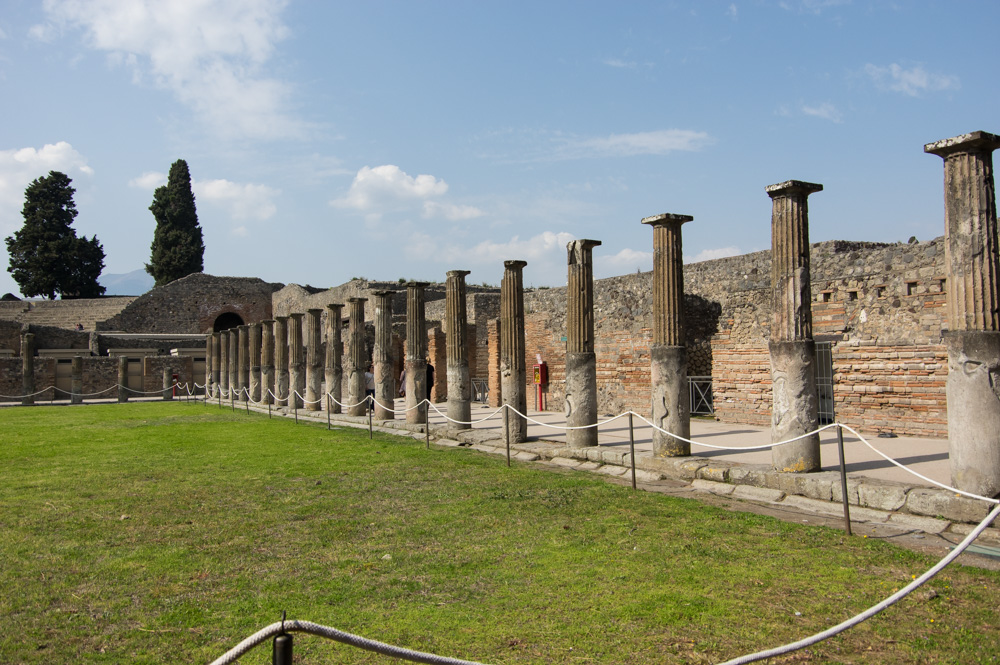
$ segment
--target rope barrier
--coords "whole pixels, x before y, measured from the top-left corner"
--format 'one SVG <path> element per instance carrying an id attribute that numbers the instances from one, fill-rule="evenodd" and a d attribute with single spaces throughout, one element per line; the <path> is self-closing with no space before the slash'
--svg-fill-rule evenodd
<path id="1" fill-rule="evenodd" d="M 228 665 L 250 650 L 268 639 L 287 632 L 301 632 L 311 634 L 391 657 L 399 658 L 413 662 L 426 663 L 432 665 L 485 665 L 476 661 L 471 661 L 441 656 L 429 653 L 416 651 L 373 640 L 309 621 L 292 620 L 273 623 L 245 639 L 223 655 L 211 663 L 211 665 Z"/>

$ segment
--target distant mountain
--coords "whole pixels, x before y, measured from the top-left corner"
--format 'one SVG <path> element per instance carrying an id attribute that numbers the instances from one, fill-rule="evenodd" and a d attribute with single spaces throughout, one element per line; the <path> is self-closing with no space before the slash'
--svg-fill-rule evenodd
<path id="1" fill-rule="evenodd" d="M 134 296 L 142 295 L 153 287 L 155 282 L 154 278 L 143 269 L 139 269 L 125 274 L 102 274 L 98 281 L 106 290 L 105 295 Z"/>

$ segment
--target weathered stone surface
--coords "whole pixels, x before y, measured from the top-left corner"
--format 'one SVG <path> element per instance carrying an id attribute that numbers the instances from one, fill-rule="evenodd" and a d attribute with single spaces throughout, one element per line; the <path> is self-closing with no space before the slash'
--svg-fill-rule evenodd
<path id="1" fill-rule="evenodd" d="M 833 501 L 833 484 L 840 488 L 839 472 L 817 472 L 806 475 L 796 474 L 779 474 L 778 483 L 778 488 L 787 493 L 800 495 L 824 501 Z"/>
<path id="2" fill-rule="evenodd" d="M 652 422 L 658 427 L 670 433 L 653 430 L 653 455 L 660 457 L 687 456 L 691 454 L 691 444 L 687 441 L 671 436 L 672 433 L 684 439 L 690 439 L 690 399 L 687 374 L 687 354 L 685 346 L 667 346 L 654 344 L 651 349 Z"/>
<path id="3" fill-rule="evenodd" d="M 427 375 L 427 337 L 424 300 L 426 282 L 408 282 L 407 287 L 406 334 L 405 381 L 405 404 L 407 409 L 406 422 L 413 424 L 427 423 L 427 401 L 428 396 Z"/>
<path id="4" fill-rule="evenodd" d="M 710 461 L 707 465 L 700 468 L 697 473 L 697 478 L 707 481 L 711 481 L 721 483 L 728 483 L 730 480 L 730 472 L 734 465 L 729 463 L 713 461 Z"/>
<path id="5" fill-rule="evenodd" d="M 288 348 L 288 316 L 277 316 L 274 320 L 273 334 L 274 344 L 275 388 L 276 399 L 275 404 L 280 407 L 288 406 L 289 387 Z"/>
<path id="6" fill-rule="evenodd" d="M 773 399 L 771 436 L 773 442 L 787 441 L 816 430 L 818 426 L 818 411 L 815 372 L 815 347 L 811 339 L 770 343 L 771 370 Z M 772 452 L 772 463 L 775 470 L 794 473 L 813 472 L 821 469 L 819 434 L 813 434 L 793 442 L 773 447 Z"/>
<path id="7" fill-rule="evenodd" d="M 901 509 L 905 504 L 909 486 L 887 481 L 876 481 L 867 479 L 858 483 L 859 505 L 887 511 L 895 511 Z"/>
<path id="8" fill-rule="evenodd" d="M 463 270 L 452 270 L 447 272 L 446 293 L 446 320 L 447 388 L 447 414 L 452 426 L 459 429 L 471 429 L 471 396 L 472 390 L 469 356 L 469 332 L 467 316 L 467 300 L 465 278 L 471 271 Z"/>
<path id="9" fill-rule="evenodd" d="M 507 418 L 507 438 L 512 443 L 522 443 L 527 437 L 527 420 L 521 414 L 527 414 L 526 385 L 525 332 L 523 281 L 523 268 L 527 265 L 527 261 L 509 260 L 504 262 L 505 269 L 501 284 L 500 365 L 501 400 L 503 405 L 509 407 Z"/>
<path id="10" fill-rule="evenodd" d="M 34 356 L 35 352 L 34 343 L 34 335 L 31 333 L 25 333 L 22 337 L 21 341 L 22 359 L 22 406 L 30 406 L 34 404 L 35 383 L 34 378 Z M 120 398 L 123 391 L 119 388 L 119 401 L 126 401 Z M 119 386 L 124 385 L 120 379 Z"/>
<path id="11" fill-rule="evenodd" d="M 305 391 L 305 364 L 303 352 L 302 313 L 293 313 L 288 317 L 287 326 L 289 357 L 288 363 L 289 373 L 289 406 L 299 410 L 303 407 L 303 399 Z"/>
<path id="12" fill-rule="evenodd" d="M 739 499 L 771 503 L 776 503 L 781 501 L 785 498 L 785 493 L 779 490 L 748 485 L 737 485 L 733 491 L 732 496 Z"/>
<path id="13" fill-rule="evenodd" d="M 325 367 L 325 380 L 326 392 L 332 396 L 332 400 L 328 400 L 331 413 L 339 414 L 341 410 L 340 402 L 343 400 L 342 381 L 343 370 L 342 365 L 343 348 L 341 332 L 342 322 L 342 304 L 332 303 L 327 306 L 326 344 Z"/>
<path id="14" fill-rule="evenodd" d="M 771 486 L 777 487 L 777 474 L 768 465 L 748 464 L 733 467 L 730 471 L 730 482 L 737 485 L 754 485 L 766 487 Z"/>
<path id="15" fill-rule="evenodd" d="M 567 445 L 577 448 L 598 446 L 598 432 L 595 426 L 597 419 L 596 368 L 595 354 L 591 352 L 566 353 L 566 382 L 565 413 L 567 426 L 585 428 L 566 430 Z"/>
<path id="16" fill-rule="evenodd" d="M 322 397 L 323 363 L 321 325 L 321 319 L 322 309 L 310 308 L 306 313 L 304 321 L 306 340 L 305 393 L 306 399 L 305 409 L 309 411 L 317 411 L 321 409 Z"/>
<path id="17" fill-rule="evenodd" d="M 692 481 L 692 487 L 699 490 L 706 491 L 719 495 L 726 496 L 733 494 L 737 486 L 722 482 L 718 482 L 705 479 L 696 479 Z"/>
<path id="18" fill-rule="evenodd" d="M 392 344 L 392 299 L 395 295 L 395 291 L 378 291 L 374 294 L 374 307 L 375 337 L 373 351 L 373 369 L 375 388 L 375 401 L 374 418 L 381 420 L 394 420 L 394 401 L 396 394 L 396 380 Z"/>
<path id="19" fill-rule="evenodd" d="M 367 358 L 365 342 L 365 320 L 364 315 L 366 298 L 348 298 L 349 316 L 349 338 L 348 342 L 349 350 L 347 364 L 344 369 L 348 385 L 347 404 L 347 415 L 354 416 L 362 416 L 366 414 L 368 406 L 365 400 L 365 380 L 364 373 L 367 366 Z"/>
<path id="20" fill-rule="evenodd" d="M 926 533 L 941 533 L 947 530 L 951 526 L 948 521 L 902 513 L 897 513 L 893 512 L 888 519 L 889 523 L 917 529 Z"/>
<path id="21" fill-rule="evenodd" d="M 982 521 L 990 511 L 990 504 L 983 501 L 966 497 L 944 489 L 931 489 L 913 488 L 907 494 L 905 506 L 908 512 L 918 515 L 943 518 L 947 520 L 976 523 Z"/>
<path id="22" fill-rule="evenodd" d="M 961 331 L 945 333 L 949 357 L 947 387 L 948 404 L 949 454 L 952 485 L 961 490 L 992 498 L 1000 494 L 1000 367 L 1000 331 Z"/>
<path id="23" fill-rule="evenodd" d="M 72 404 L 83 404 L 83 358 L 79 356 L 72 357 L 72 363 L 71 374 L 72 372 L 71 387 L 72 394 L 71 401 Z"/>

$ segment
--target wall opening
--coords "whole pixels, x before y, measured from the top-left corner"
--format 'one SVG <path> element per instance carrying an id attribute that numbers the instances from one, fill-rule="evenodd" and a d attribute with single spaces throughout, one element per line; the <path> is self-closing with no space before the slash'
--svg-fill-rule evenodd
<path id="1" fill-rule="evenodd" d="M 213 325 L 213 332 L 219 332 L 231 329 L 244 324 L 243 319 L 237 314 L 233 312 L 226 312 L 217 317 Z"/>

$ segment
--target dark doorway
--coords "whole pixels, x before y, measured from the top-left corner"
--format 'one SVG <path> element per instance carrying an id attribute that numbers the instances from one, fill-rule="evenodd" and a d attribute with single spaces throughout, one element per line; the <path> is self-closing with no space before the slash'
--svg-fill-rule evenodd
<path id="1" fill-rule="evenodd" d="M 231 312 L 227 312 L 220 315 L 214 322 L 213 331 L 218 332 L 231 329 L 244 324 L 243 319 L 238 314 Z"/>

